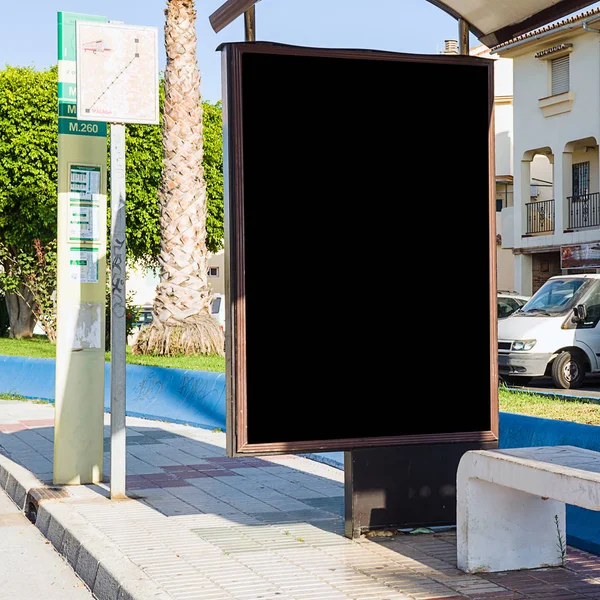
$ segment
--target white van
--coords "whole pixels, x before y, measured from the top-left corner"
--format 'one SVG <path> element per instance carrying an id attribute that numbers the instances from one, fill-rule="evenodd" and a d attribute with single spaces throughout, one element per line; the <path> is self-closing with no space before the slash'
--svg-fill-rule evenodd
<path id="1" fill-rule="evenodd" d="M 525 305 L 506 318 L 498 320 L 498 362 L 500 378 L 509 383 L 527 385 L 533 376 L 551 376 L 556 387 L 566 389 L 580 387 L 587 373 L 600 371 L 600 274 L 555 276 L 547 280 Z"/>

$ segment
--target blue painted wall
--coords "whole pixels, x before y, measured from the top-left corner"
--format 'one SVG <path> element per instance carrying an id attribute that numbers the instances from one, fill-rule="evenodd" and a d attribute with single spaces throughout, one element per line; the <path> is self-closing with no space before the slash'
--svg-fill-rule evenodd
<path id="1" fill-rule="evenodd" d="M 0 393 L 14 394 L 30 398 L 36 398 L 53 401 L 55 393 L 55 361 L 51 359 L 37 359 L 24 357 L 2 356 L 0 358 Z"/>
<path id="2" fill-rule="evenodd" d="M 212 372 L 131 365 L 126 366 L 126 411 L 128 415 L 154 419 L 159 419 L 211 429 L 218 428 L 225 429 L 225 374 Z M 5 356 L 1 355 L 0 360 L 0 392 L 16 394 L 24 397 L 54 401 L 55 387 L 55 360 Z M 105 364 L 105 410 L 110 411 L 110 363 Z"/>
<path id="3" fill-rule="evenodd" d="M 127 388 L 126 409 L 128 415 L 186 424 L 199 427 L 225 429 L 225 374 L 221 373 L 130 365 L 126 365 Z M 600 451 L 600 427 L 500 412 L 500 448 L 507 448 L 556 445 L 570 445 Z M 0 355 L 0 392 L 17 394 L 24 397 L 54 401 L 55 363 L 54 359 L 38 359 Z M 590 511 L 567 505 L 567 542 L 576 547 L 600 555 L 600 512 Z M 311 454 L 311 458 L 343 468 L 343 452 Z M 110 411 L 110 364 L 106 363 L 105 410 Z"/>

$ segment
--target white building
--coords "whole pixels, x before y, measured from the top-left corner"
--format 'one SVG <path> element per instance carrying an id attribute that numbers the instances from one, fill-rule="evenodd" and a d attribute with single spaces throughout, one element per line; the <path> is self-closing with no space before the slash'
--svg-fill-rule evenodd
<path id="1" fill-rule="evenodd" d="M 501 209 L 502 248 L 513 251 L 515 272 L 513 288 L 525 294 L 534 293 L 549 276 L 573 272 L 597 272 L 600 268 L 600 202 L 598 141 L 600 137 L 600 8 L 595 8 L 525 34 L 492 49 L 492 55 L 512 60 L 514 92 L 514 130 L 513 153 L 514 177 L 514 202 Z M 536 186 L 531 176 L 534 166 L 545 165 L 546 174 L 538 177 L 553 182 L 553 186 Z"/>
<path id="2" fill-rule="evenodd" d="M 497 253 L 497 288 L 501 290 L 514 290 L 514 258 L 512 250 L 501 243 L 503 239 L 503 224 L 501 216 L 502 209 L 513 206 L 513 186 L 514 182 L 513 161 L 513 62 L 510 58 L 503 58 L 491 54 L 489 48 L 480 44 L 469 51 L 472 56 L 494 60 L 495 132 L 496 209 Z M 542 194 L 550 194 L 552 176 L 548 161 L 540 157 L 532 165 L 532 182 Z M 458 41 L 446 39 L 443 54 L 458 54 Z M 510 235 L 512 239 L 512 225 L 509 223 Z"/>
<path id="3" fill-rule="evenodd" d="M 511 251 L 502 247 L 502 225 L 500 217 L 500 212 L 504 207 L 513 205 L 513 91 L 512 60 L 491 56 L 488 48 L 482 44 L 471 49 L 470 54 L 482 58 L 495 59 L 494 70 L 495 124 L 495 161 L 496 183 L 496 195 L 497 267 L 497 289 L 512 290 L 514 278 L 514 259 Z"/>
<path id="4" fill-rule="evenodd" d="M 151 307 L 154 301 L 156 288 L 160 280 L 159 271 L 151 268 L 145 269 L 128 268 L 127 291 L 133 292 L 134 303 L 139 306 L 147 307 Z M 224 251 L 223 250 L 209 256 L 208 265 L 208 281 L 211 292 L 216 293 L 224 294 Z"/>

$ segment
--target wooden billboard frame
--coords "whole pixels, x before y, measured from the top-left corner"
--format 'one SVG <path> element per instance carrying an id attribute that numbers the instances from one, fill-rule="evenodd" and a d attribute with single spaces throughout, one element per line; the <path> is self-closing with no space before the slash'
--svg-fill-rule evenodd
<path id="1" fill-rule="evenodd" d="M 240 456 L 346 450 L 407 445 L 470 442 L 497 442 L 499 433 L 498 408 L 496 254 L 495 212 L 496 208 L 495 173 L 494 82 L 493 61 L 464 55 L 425 55 L 363 50 L 309 48 L 269 42 L 224 43 L 218 48 L 222 53 L 223 97 L 223 146 L 225 190 L 225 294 L 228 299 L 226 314 L 226 410 L 227 455 L 231 457 Z M 462 65 L 469 64 L 488 65 L 488 204 L 489 310 L 490 370 L 489 374 L 490 430 L 426 434 L 267 443 L 249 443 L 247 415 L 246 305 L 244 219 L 244 166 L 241 73 L 242 56 L 246 53 L 256 53 L 297 56 L 384 60 L 439 64 L 440 63 Z"/>

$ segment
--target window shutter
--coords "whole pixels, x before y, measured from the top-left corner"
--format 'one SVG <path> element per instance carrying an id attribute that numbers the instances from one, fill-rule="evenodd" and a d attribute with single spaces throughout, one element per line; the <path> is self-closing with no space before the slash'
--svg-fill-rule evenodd
<path id="1" fill-rule="evenodd" d="M 551 64 L 552 70 L 552 95 L 564 93 L 569 91 L 569 55 L 552 60 Z"/>

